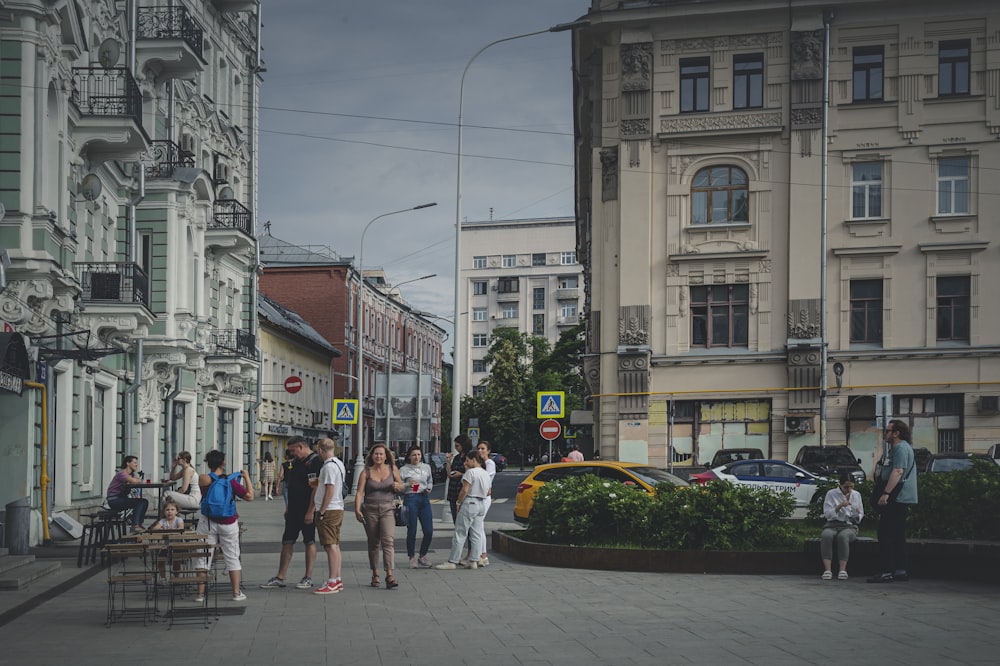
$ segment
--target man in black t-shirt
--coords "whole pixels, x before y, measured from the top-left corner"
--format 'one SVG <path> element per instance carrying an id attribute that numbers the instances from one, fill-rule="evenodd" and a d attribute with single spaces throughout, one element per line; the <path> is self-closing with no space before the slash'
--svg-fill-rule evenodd
<path id="1" fill-rule="evenodd" d="M 316 555 L 313 497 L 323 462 L 318 455 L 311 450 L 305 438 L 297 436 L 289 440 L 287 447 L 292 456 L 292 466 L 284 471 L 284 479 L 288 492 L 288 503 L 285 510 L 285 527 L 283 535 L 278 574 L 260 586 L 267 589 L 286 587 L 285 577 L 291 561 L 294 545 L 301 533 L 305 549 L 305 575 L 295 587 L 299 589 L 310 589 L 313 585 L 311 578 Z"/>

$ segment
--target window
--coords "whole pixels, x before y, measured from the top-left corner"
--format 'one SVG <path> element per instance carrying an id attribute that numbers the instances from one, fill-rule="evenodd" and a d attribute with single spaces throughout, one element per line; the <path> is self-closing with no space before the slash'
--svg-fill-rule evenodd
<path id="1" fill-rule="evenodd" d="M 939 48 L 938 96 L 968 95 L 970 91 L 970 44 L 969 40 L 940 41 Z"/>
<path id="2" fill-rule="evenodd" d="M 216 448 L 229 456 L 233 449 L 233 439 L 235 431 L 235 409 L 220 408 L 218 413 L 217 434 Z"/>
<path id="3" fill-rule="evenodd" d="M 883 97 L 884 50 L 882 46 L 853 48 L 853 102 L 881 101 Z"/>
<path id="4" fill-rule="evenodd" d="M 756 54 L 734 55 L 733 68 L 733 105 L 735 109 L 754 108 L 763 108 L 763 54 Z"/>
<path id="5" fill-rule="evenodd" d="M 749 285 L 737 285 L 691 286 L 692 347 L 723 347 L 746 346 L 748 342 L 748 321 Z"/>
<path id="6" fill-rule="evenodd" d="M 559 278 L 559 289 L 574 289 L 578 287 L 578 276 L 564 276 Z"/>
<path id="7" fill-rule="evenodd" d="M 479 397 L 485 395 L 486 390 L 485 386 L 478 385 L 473 387 L 473 397 Z"/>
<path id="8" fill-rule="evenodd" d="M 680 64 L 680 87 L 681 113 L 709 111 L 709 58 L 701 58 L 681 59 Z"/>
<path id="9" fill-rule="evenodd" d="M 738 167 L 724 166 L 715 166 L 703 169 L 696 173 L 691 185 L 692 209 L 692 224 L 698 225 L 707 224 L 748 223 L 748 180 L 745 172 Z"/>
<path id="10" fill-rule="evenodd" d="M 561 305 L 560 310 L 560 316 L 564 318 L 571 318 L 576 317 L 578 312 L 576 303 L 566 304 Z"/>
<path id="11" fill-rule="evenodd" d="M 966 276 L 937 277 L 937 311 L 936 315 L 937 331 L 937 341 L 957 341 L 968 342 L 970 338 L 970 278 Z"/>
<path id="12" fill-rule="evenodd" d="M 472 321 L 487 321 L 487 308 L 483 307 L 477 307 L 473 309 L 473 314 Z"/>
<path id="13" fill-rule="evenodd" d="M 518 316 L 518 307 L 516 303 L 512 304 L 504 304 L 502 308 L 502 318 L 507 319 L 516 319 Z"/>
<path id="14" fill-rule="evenodd" d="M 883 282 L 879 279 L 851 280 L 850 285 L 850 343 L 870 343 L 881 344 L 883 336 L 882 327 L 883 293 Z"/>
<path id="15" fill-rule="evenodd" d="M 498 278 L 497 289 L 498 293 L 516 293 L 519 291 L 518 282 L 518 278 L 514 277 Z"/>
<path id="16" fill-rule="evenodd" d="M 486 373 L 486 365 L 485 360 L 479 359 L 472 359 L 472 372 L 477 373 Z"/>
<path id="17" fill-rule="evenodd" d="M 507 268 L 511 268 L 516 267 L 516 255 L 502 255 L 502 267 Z"/>
<path id="18" fill-rule="evenodd" d="M 533 309 L 538 310 L 545 309 L 545 288 L 533 288 Z"/>
<path id="19" fill-rule="evenodd" d="M 483 333 L 476 333 L 472 335 L 472 347 L 487 347 L 487 334 Z"/>
<path id="20" fill-rule="evenodd" d="M 958 158 L 942 158 L 938 160 L 938 214 L 965 214 L 969 212 L 969 159 L 964 157 Z"/>
<path id="21" fill-rule="evenodd" d="M 565 251 L 561 253 L 561 265 L 571 265 L 576 264 L 576 251 Z"/>
<path id="22" fill-rule="evenodd" d="M 473 268 L 480 269 L 487 268 L 487 260 L 486 256 L 473 256 Z"/>
<path id="23" fill-rule="evenodd" d="M 535 335 L 545 335 L 545 314 L 533 314 L 532 321 L 532 333 Z"/>
<path id="24" fill-rule="evenodd" d="M 881 217 L 882 213 L 881 201 L 882 195 L 882 163 L 878 162 L 871 163 L 858 163 L 852 165 L 851 187 L 852 197 L 852 210 L 851 217 L 855 219 L 876 218 Z"/>
<path id="25" fill-rule="evenodd" d="M 487 281 L 473 281 L 473 295 L 487 295 Z"/>
<path id="26" fill-rule="evenodd" d="M 545 253 L 532 253 L 532 266 L 537 267 L 546 265 L 546 257 Z"/>

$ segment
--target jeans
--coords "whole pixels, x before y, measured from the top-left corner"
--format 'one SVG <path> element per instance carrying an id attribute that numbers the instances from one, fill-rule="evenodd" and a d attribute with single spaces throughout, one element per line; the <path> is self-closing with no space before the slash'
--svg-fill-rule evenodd
<path id="1" fill-rule="evenodd" d="M 907 568 L 906 537 L 906 521 L 909 505 L 890 501 L 881 513 L 878 529 L 878 538 L 880 550 L 881 572 L 886 573 L 905 572 Z"/>
<path id="2" fill-rule="evenodd" d="M 426 556 L 430 546 L 433 533 L 433 517 L 428 493 L 421 492 L 419 493 L 409 493 L 405 495 L 404 502 L 409 511 L 408 518 L 406 541 L 407 556 L 411 558 L 415 556 L 415 548 L 417 523 L 419 519 L 422 535 L 419 553 L 421 557 Z"/>
<path id="3" fill-rule="evenodd" d="M 108 505 L 110 509 L 116 512 L 120 512 L 125 509 L 130 508 L 133 510 L 131 522 L 133 526 L 141 526 L 145 518 L 149 503 L 145 498 L 135 497 L 119 496 L 108 497 Z"/>
<path id="4" fill-rule="evenodd" d="M 485 513 L 485 504 L 483 500 L 475 497 L 466 497 L 460 507 L 456 521 L 454 535 L 448 562 L 457 563 L 461 561 L 462 554 L 466 547 L 466 541 L 470 541 L 469 550 L 471 560 L 476 561 L 482 552 L 483 544 L 481 540 L 481 535 Z"/>

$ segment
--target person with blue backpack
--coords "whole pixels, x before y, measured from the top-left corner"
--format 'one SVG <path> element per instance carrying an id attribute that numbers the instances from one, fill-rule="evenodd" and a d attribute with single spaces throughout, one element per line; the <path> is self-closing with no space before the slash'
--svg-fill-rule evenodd
<path id="1" fill-rule="evenodd" d="M 247 596 L 241 591 L 241 571 L 238 514 L 236 510 L 236 496 L 248 502 L 254 499 L 253 484 L 246 470 L 226 475 L 225 470 L 225 453 L 213 449 L 206 454 L 205 461 L 210 473 L 199 475 L 198 483 L 202 492 L 201 515 L 196 531 L 206 536 L 209 544 L 220 544 L 232 587 L 233 601 L 245 601 Z M 205 561 L 199 562 L 195 567 L 207 571 L 212 565 L 211 556 Z M 197 603 L 204 603 L 205 585 L 199 583 Z"/>

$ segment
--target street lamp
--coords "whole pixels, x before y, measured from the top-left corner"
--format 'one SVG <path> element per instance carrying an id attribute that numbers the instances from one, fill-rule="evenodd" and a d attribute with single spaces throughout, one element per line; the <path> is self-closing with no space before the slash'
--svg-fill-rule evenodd
<path id="1" fill-rule="evenodd" d="M 363 258 L 365 237 L 369 229 L 376 221 L 389 216 L 436 206 L 437 202 L 431 202 L 404 209 L 388 212 L 377 216 L 368 222 L 364 228 L 361 237 L 357 268 L 359 280 L 356 329 L 358 388 L 358 426 L 357 457 L 355 463 L 353 492 L 357 493 L 357 484 L 364 466 L 363 450 L 366 442 L 364 434 L 364 397 L 365 373 L 363 363 L 364 356 L 363 343 L 363 295 L 365 283 L 363 273 Z M 425 279 L 432 276 L 425 276 L 418 279 Z"/>
<path id="2" fill-rule="evenodd" d="M 453 370 L 454 382 L 452 400 L 452 440 L 461 433 L 460 414 L 460 382 L 464 383 L 462 356 L 467 337 L 461 330 L 461 315 L 462 311 L 461 296 L 461 213 L 462 191 L 463 135 L 464 88 L 466 76 L 473 62 L 486 50 L 498 44 L 547 33 L 562 32 L 590 23 L 586 18 L 568 23 L 560 24 L 549 28 L 508 37 L 492 41 L 481 48 L 470 58 L 465 67 L 461 78 L 458 120 L 457 151 L 456 208 L 455 241 L 455 283 L 454 306 L 455 351 L 453 355 Z"/>

